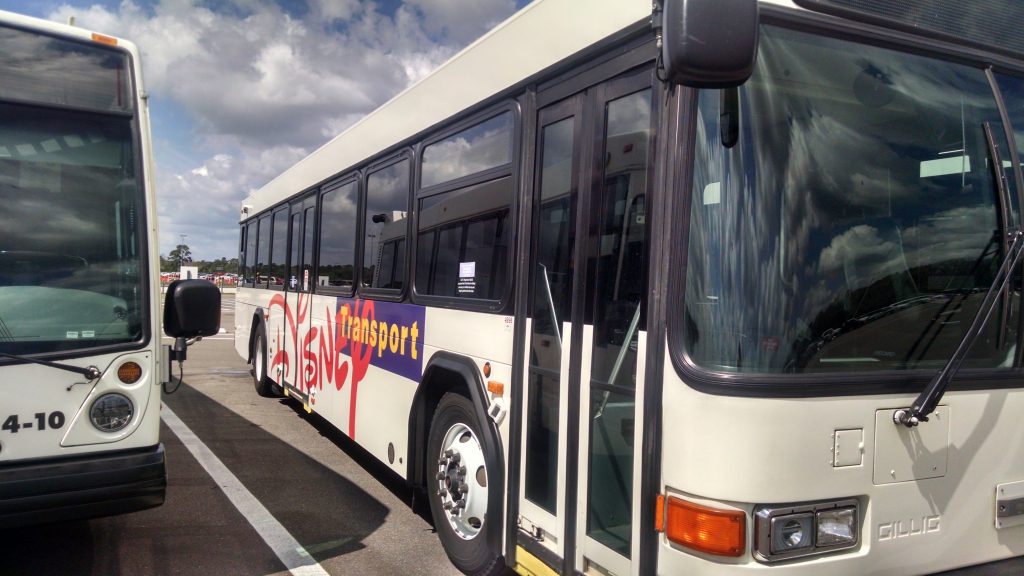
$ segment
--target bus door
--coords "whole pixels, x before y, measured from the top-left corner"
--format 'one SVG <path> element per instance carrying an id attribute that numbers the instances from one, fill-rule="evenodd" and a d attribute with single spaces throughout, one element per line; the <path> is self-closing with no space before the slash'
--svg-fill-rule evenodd
<path id="1" fill-rule="evenodd" d="M 651 72 L 647 71 L 627 75 L 540 109 L 537 118 L 536 164 L 533 197 L 533 225 L 524 367 L 525 378 L 518 540 L 527 552 L 552 553 L 562 559 L 561 571 L 625 575 L 635 573 L 639 539 L 638 474 L 642 411 L 636 400 L 642 398 L 647 284 L 646 214 L 652 117 Z"/>
<path id="2" fill-rule="evenodd" d="M 309 373 L 306 369 L 309 358 L 306 354 L 309 345 L 306 338 L 312 324 L 312 308 L 311 297 L 315 283 L 313 275 L 313 260 L 316 220 L 316 192 L 292 202 L 290 213 L 289 267 L 286 291 L 286 308 L 290 324 L 287 329 L 290 339 L 288 353 L 290 357 L 287 382 L 294 388 L 290 392 L 301 392 L 300 398 L 308 405 L 306 395 L 309 390 L 304 376 Z"/>

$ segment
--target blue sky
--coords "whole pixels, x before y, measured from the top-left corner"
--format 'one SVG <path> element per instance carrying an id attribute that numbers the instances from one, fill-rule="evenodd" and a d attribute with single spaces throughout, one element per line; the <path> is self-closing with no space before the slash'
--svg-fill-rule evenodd
<path id="1" fill-rule="evenodd" d="M 63 22 L 73 15 L 78 26 L 133 40 L 141 50 L 146 88 L 150 96 L 159 201 L 160 251 L 165 255 L 185 236 L 195 258 L 236 257 L 240 200 L 427 73 L 525 4 L 527 0 L 289 0 L 276 2 L 269 0 L 0 0 L 0 9 Z"/>

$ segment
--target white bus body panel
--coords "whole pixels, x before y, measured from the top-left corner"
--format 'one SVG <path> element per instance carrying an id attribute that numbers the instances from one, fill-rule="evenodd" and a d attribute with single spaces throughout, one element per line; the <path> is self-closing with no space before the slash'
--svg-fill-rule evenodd
<path id="1" fill-rule="evenodd" d="M 155 364 L 152 352 L 122 353 L 65 361 L 69 365 L 85 367 L 92 365 L 100 368 L 104 375 L 96 382 L 89 384 L 83 376 L 38 365 L 26 364 L 4 367 L 0 389 L 0 425 L 12 416 L 17 417 L 20 428 L 16 433 L 5 432 L 0 439 L 0 462 L 73 455 L 114 448 L 123 449 L 154 446 L 158 443 L 159 417 L 160 396 L 159 392 L 160 380 L 152 368 Z M 135 408 L 134 417 L 123 430 L 113 433 L 101 432 L 92 425 L 88 413 L 93 401 L 106 392 L 115 392 L 128 396 Z M 144 367 L 143 376 L 133 385 L 122 384 L 117 377 L 117 368 L 128 361 L 133 361 Z M 63 414 L 63 424 L 58 428 L 53 427 L 48 418 L 56 412 Z M 36 414 L 43 414 L 44 429 L 40 429 Z"/>
<path id="2" fill-rule="evenodd" d="M 1024 389 L 947 392 L 939 409 L 948 412 L 948 422 L 942 424 L 934 417 L 914 431 L 899 430 L 903 442 L 892 442 L 892 410 L 909 406 L 915 397 L 907 395 L 788 399 L 719 396 L 699 392 L 682 381 L 671 362 L 666 360 L 662 412 L 663 431 L 662 474 L 664 492 L 722 508 L 739 508 L 750 514 L 754 506 L 856 498 L 861 504 L 861 543 L 854 551 L 771 566 L 771 571 L 783 574 L 853 576 L 930 573 L 1024 554 L 1024 526 L 995 529 L 996 485 L 1024 480 L 1024 427 L 1020 426 L 1024 405 Z M 769 567 L 751 557 L 753 527 L 748 524 L 746 554 L 734 560 L 703 558 L 661 538 L 658 574 L 729 574 L 761 572 Z M 836 431 L 863 430 L 863 451 L 860 465 L 833 466 Z M 933 448 L 929 452 L 917 439 L 926 428 L 948 426 L 945 475 L 932 478 L 943 450 Z M 877 470 L 883 455 L 913 469 L 918 480 L 890 481 L 891 469 Z"/>
<path id="3" fill-rule="evenodd" d="M 482 376 L 484 363 L 491 363 L 491 380 L 506 384 L 503 396 L 488 394 L 491 404 L 498 403 L 502 418 L 499 427 L 504 445 L 509 423 L 503 417 L 508 405 L 508 386 L 511 382 L 512 318 L 494 314 L 422 307 L 417 305 L 316 295 L 304 300 L 304 310 L 298 311 L 285 304 L 284 292 L 262 289 L 240 288 L 237 294 L 235 347 L 241 357 L 248 358 L 251 329 L 258 311 L 269 312 L 273 306 L 285 306 L 284 314 L 272 315 L 264 321 L 267 334 L 268 376 L 279 384 L 285 382 L 297 391 L 306 408 L 319 414 L 401 476 L 406 474 L 411 407 L 424 370 L 433 355 L 442 351 L 451 352 L 470 359 Z M 368 303 L 389 315 L 404 314 L 411 320 L 397 325 L 405 330 L 404 342 L 389 340 L 383 350 L 377 341 L 370 350 L 362 343 L 357 354 L 360 361 L 353 362 L 351 348 L 342 348 L 333 359 L 336 370 L 331 370 L 332 340 L 337 351 L 339 338 L 362 338 L 340 328 L 341 320 L 354 313 L 340 314 L 340 307 L 347 305 L 358 307 Z M 287 319 L 308 315 L 312 321 L 301 324 L 293 333 Z M 293 352 L 295 341 L 308 343 L 297 355 Z M 365 316 L 370 322 L 383 317 L 381 312 Z M 269 318 L 285 318 L 283 326 Z"/>

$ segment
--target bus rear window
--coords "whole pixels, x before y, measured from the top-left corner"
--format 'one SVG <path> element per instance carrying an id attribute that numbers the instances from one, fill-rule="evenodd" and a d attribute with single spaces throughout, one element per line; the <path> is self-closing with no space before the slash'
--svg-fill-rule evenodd
<path id="1" fill-rule="evenodd" d="M 122 51 L 0 26 L 0 98 L 49 105 L 117 112 L 130 112 L 133 108 L 130 96 L 130 72 L 128 55 Z"/>

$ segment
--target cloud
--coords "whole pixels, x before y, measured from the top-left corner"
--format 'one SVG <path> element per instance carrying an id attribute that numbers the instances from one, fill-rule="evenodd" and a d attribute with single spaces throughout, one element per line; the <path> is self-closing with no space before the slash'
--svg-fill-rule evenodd
<path id="1" fill-rule="evenodd" d="M 65 4 L 48 14 L 49 19 L 63 22 L 74 15 L 79 26 L 132 39 L 141 50 L 146 88 L 152 96 L 154 126 L 158 125 L 161 101 L 173 104 L 192 124 L 192 142 L 156 132 L 157 159 L 173 158 L 176 172 L 168 173 L 158 164 L 161 225 L 161 251 L 166 253 L 185 233 L 196 257 L 213 258 L 237 253 L 237 210 L 242 198 L 420 78 L 516 9 L 513 0 L 475 0 L 471 2 L 409 0 L 387 12 L 377 3 L 352 0 L 311 0 L 300 15 L 266 0 L 233 1 L 218 12 L 195 0 L 163 0 L 145 6 L 125 0 L 115 10 L 99 5 L 80 7 Z"/>
<path id="2" fill-rule="evenodd" d="M 432 36 L 457 44 L 467 44 L 498 24 L 515 10 L 515 2 L 511 0 L 474 0 L 470 1 L 460 0 L 407 0 L 406 5 L 423 15 L 423 26 Z"/>

